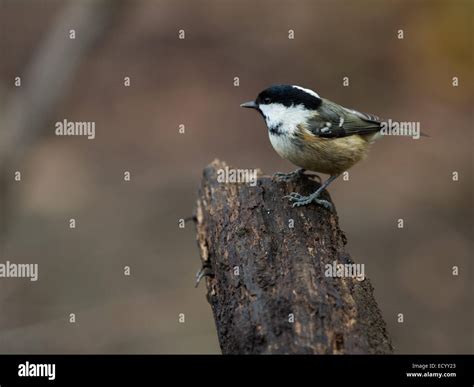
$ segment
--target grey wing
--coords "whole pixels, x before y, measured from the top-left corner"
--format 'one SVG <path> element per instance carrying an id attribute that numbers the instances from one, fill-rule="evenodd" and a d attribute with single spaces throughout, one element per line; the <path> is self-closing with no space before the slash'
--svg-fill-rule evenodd
<path id="1" fill-rule="evenodd" d="M 314 134 L 320 137 L 328 138 L 343 137 L 354 135 L 362 135 L 373 134 L 381 130 L 381 123 L 379 117 L 343 107 L 323 98 L 323 102 L 318 110 L 319 114 L 309 120 L 309 130 Z"/>

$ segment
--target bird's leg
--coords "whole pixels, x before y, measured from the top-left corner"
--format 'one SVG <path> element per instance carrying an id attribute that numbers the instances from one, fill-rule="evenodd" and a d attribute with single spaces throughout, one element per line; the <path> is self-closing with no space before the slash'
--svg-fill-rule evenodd
<path id="1" fill-rule="evenodd" d="M 306 196 L 300 194 L 295 192 L 293 192 L 283 198 L 288 198 L 294 204 L 291 206 L 295 207 L 304 206 L 314 202 L 324 207 L 329 210 L 334 210 L 332 205 L 328 200 L 319 199 L 320 194 L 340 175 L 331 175 L 313 194 Z"/>
<path id="2" fill-rule="evenodd" d="M 294 171 L 289 173 L 286 173 L 278 172 L 273 175 L 273 179 L 274 179 L 287 182 L 298 178 L 304 174 L 305 170 L 306 169 L 300 168 L 299 168 Z"/>

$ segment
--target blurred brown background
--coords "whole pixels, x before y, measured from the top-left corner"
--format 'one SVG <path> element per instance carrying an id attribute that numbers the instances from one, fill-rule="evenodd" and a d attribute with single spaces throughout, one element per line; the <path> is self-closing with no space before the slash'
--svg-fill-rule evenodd
<path id="1" fill-rule="evenodd" d="M 254 98 L 259 91 L 276 82 L 303 85 L 343 105 L 402 121 L 421 121 L 421 129 L 432 136 L 415 141 L 408 138 L 385 137 L 374 147 L 369 158 L 350 170 L 350 181 L 337 180 L 330 188 L 353 259 L 364 264 L 398 353 L 472 353 L 473 347 L 472 228 L 472 1 L 465 1 L 183 1 L 108 1 L 102 27 L 90 47 L 76 60 L 70 83 L 60 92 L 44 118 L 36 111 L 24 128 L 26 134 L 10 141 L 8 134 L 19 129 L 2 119 L 0 135 L 9 157 L 4 165 L 8 195 L 2 197 L 3 243 L 0 262 L 39 263 L 39 281 L 0 279 L 0 353 L 219 353 L 211 310 L 204 298 L 204 286 L 194 289 L 194 275 L 200 265 L 192 223 L 179 230 L 178 219 L 191 216 L 202 169 L 216 156 L 239 168 L 260 168 L 267 173 L 292 170 L 294 166 L 279 158 L 271 147 L 262 118 L 238 107 L 241 102 Z M 79 9 L 97 6 L 93 1 L 0 0 L 0 117 L 6 117 L 13 104 L 21 89 L 28 87 L 29 68 L 43 48 L 49 33 Z M 63 120 L 96 121 L 96 139 L 54 136 L 54 122 Z M 68 30 L 77 26 L 65 24 L 60 30 L 59 44 L 80 44 L 92 27 L 76 30 L 76 40 L 69 40 Z M 58 87 L 56 76 L 41 76 L 45 95 Z M 22 171 L 22 182 L 13 182 L 13 171 Z M 22 75 L 22 88 L 14 87 L 14 77 Z M 123 276 L 123 266 L 131 265 L 131 277 Z M 68 219 L 77 219 L 77 229 L 69 229 Z M 131 182 L 122 180 L 126 169 L 132 173 Z M 77 324 L 69 324 L 69 313 L 76 313 Z M 405 323 L 397 324 L 397 313 L 404 313 Z M 399 217 L 405 220 L 405 229 L 396 228 Z M 186 125 L 185 135 L 178 134 L 178 124 Z M 341 85 L 344 75 L 350 78 L 350 87 Z M 452 171 L 459 171 L 460 181 L 452 181 Z M 288 40 L 288 29 L 294 29 L 296 39 Z M 178 40 L 179 29 L 185 30 L 186 40 Z M 185 324 L 178 323 L 178 313 L 185 313 Z M 131 77 L 131 87 L 124 87 L 123 78 Z M 460 275 L 452 276 L 452 266 L 459 266 Z M 404 40 L 397 39 L 397 30 L 404 29 Z M 459 87 L 451 85 L 454 76 L 459 77 Z M 240 87 L 233 86 L 234 77 L 240 77 Z M 64 55 L 65 64 L 72 56 Z"/>

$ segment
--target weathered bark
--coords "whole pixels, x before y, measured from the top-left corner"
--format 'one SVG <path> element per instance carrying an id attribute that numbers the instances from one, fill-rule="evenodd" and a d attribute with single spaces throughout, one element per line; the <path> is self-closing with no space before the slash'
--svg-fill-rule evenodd
<path id="1" fill-rule="evenodd" d="M 346 239 L 339 227 L 337 215 L 315 205 L 293 208 L 283 196 L 293 191 L 304 193 L 311 193 L 320 185 L 304 176 L 288 183 L 276 181 L 270 177 L 260 176 L 255 188 L 248 184 L 218 183 L 217 171 L 226 167 L 225 163 L 215 160 L 204 171 L 197 204 L 197 237 L 203 266 L 211 268 L 212 274 L 206 278 L 208 299 L 214 314 L 220 346 L 224 354 L 247 353 L 300 353 L 313 354 L 374 353 L 390 353 L 392 348 L 383 319 L 373 296 L 373 288 L 367 279 L 360 281 L 354 278 L 325 277 L 325 264 L 354 263 L 345 249 Z M 325 199 L 330 199 L 325 191 Z"/>

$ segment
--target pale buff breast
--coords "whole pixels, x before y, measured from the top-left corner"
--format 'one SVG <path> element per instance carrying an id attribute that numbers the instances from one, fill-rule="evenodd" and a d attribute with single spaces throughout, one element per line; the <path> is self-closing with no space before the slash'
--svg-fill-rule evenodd
<path id="1" fill-rule="evenodd" d="M 308 137 L 302 137 L 278 136 L 270 134 L 270 140 L 277 153 L 283 158 L 302 168 L 312 171 L 328 174 L 339 174 L 347 170 L 367 155 L 369 147 L 369 141 L 358 135 L 339 138 L 319 138 L 314 136 Z"/>

